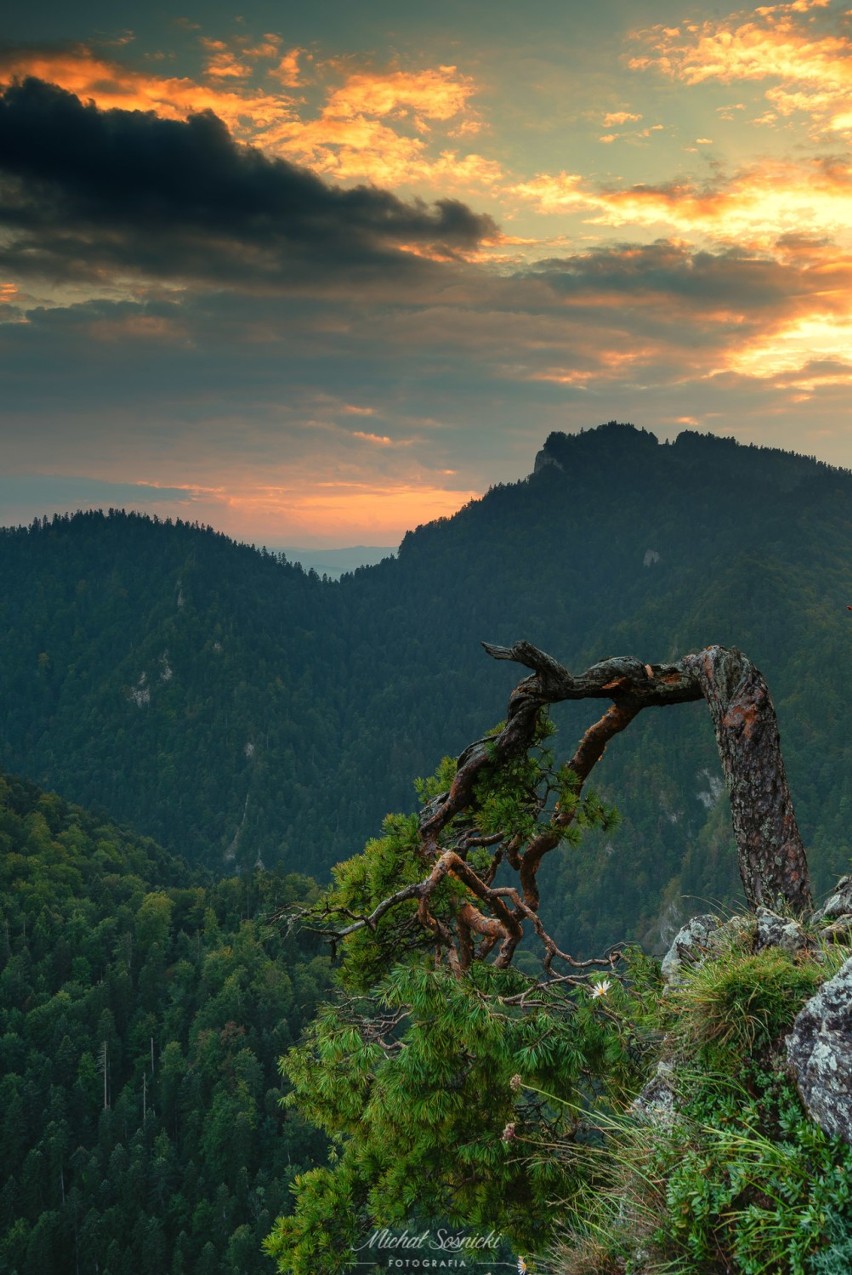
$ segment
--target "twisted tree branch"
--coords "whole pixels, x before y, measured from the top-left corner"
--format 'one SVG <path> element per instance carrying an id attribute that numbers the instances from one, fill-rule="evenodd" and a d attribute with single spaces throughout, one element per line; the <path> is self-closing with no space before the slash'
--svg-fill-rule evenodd
<path id="1" fill-rule="evenodd" d="M 510 647 L 482 643 L 491 658 L 518 662 L 532 672 L 511 692 L 505 725 L 495 735 L 475 741 L 461 753 L 450 790 L 431 800 L 421 811 L 418 851 L 427 875 L 382 900 L 371 912 L 336 931 L 339 939 L 363 927 L 374 928 L 384 913 L 408 900 L 417 900 L 417 917 L 460 972 L 498 946 L 497 965 L 509 965 L 528 921 L 545 947 L 545 968 L 556 958 L 572 963 L 545 931 L 540 920 L 537 875 L 544 857 L 561 842 L 577 808 L 559 809 L 526 840 L 515 833 L 481 835 L 475 825 L 477 787 L 482 776 L 509 766 L 536 745 L 544 713 L 551 704 L 568 700 L 610 699 L 610 707 L 583 735 L 569 763 L 576 797 L 612 738 L 626 728 L 642 709 L 705 699 L 708 705 L 729 790 L 741 877 L 749 906 L 785 907 L 800 913 L 812 906 L 807 863 L 786 779 L 775 712 L 764 678 L 746 656 L 738 650 L 713 645 L 673 663 L 650 665 L 632 657 L 615 657 L 599 662 L 576 677 L 549 655 L 523 640 Z M 466 860 L 472 847 L 490 848 L 518 872 L 520 888 L 494 886 L 494 856 L 489 871 L 476 871 Z M 431 905 L 437 887 L 450 875 L 468 892 L 449 921 L 436 916 Z M 544 797 L 533 802 L 537 818 L 544 808 Z"/>

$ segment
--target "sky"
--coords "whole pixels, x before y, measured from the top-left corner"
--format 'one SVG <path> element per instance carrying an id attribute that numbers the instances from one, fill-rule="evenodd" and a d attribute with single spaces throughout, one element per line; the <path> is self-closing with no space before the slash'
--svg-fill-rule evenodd
<path id="1" fill-rule="evenodd" d="M 738 7 L 681 0 L 453 0 L 413 6 L 398 0 L 245 1 L 193 0 L 179 9 L 114 0 L 35 0 L 5 17 L 0 53 L 0 524 L 12 525 L 55 510 L 117 506 L 207 523 L 239 539 L 271 545 L 396 544 L 407 528 L 453 512 L 490 486 L 526 475 L 547 435 L 621 419 L 670 440 L 686 427 L 801 452 L 852 468 L 852 171 L 852 9 L 830 0 Z"/>

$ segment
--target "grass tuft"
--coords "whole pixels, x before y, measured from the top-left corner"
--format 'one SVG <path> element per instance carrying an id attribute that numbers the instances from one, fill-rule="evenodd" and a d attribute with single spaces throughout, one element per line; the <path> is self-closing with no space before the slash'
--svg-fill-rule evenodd
<path id="1" fill-rule="evenodd" d="M 697 1057 L 706 1067 L 719 1071 L 741 1070 L 744 1060 L 766 1051 L 792 1023 L 797 1013 L 826 977 L 826 968 L 814 959 L 799 959 L 775 947 L 754 954 L 734 947 L 690 970 L 679 985 L 670 991 L 666 1001 L 673 1015 L 672 1031 L 682 1050 Z"/>

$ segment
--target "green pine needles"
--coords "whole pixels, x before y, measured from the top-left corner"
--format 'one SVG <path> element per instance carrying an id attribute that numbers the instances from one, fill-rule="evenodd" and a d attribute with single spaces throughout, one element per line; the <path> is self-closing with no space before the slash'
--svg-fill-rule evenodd
<path id="1" fill-rule="evenodd" d="M 531 995 L 530 979 L 480 964 L 463 979 L 423 961 L 394 969 L 366 998 L 342 999 L 318 1018 L 304 1043 L 285 1058 L 282 1069 L 294 1087 L 288 1101 L 330 1135 L 336 1151 L 332 1163 L 298 1178 L 295 1216 L 279 1220 L 267 1246 L 282 1268 L 295 1273 L 345 1270 L 358 1244 L 380 1227 L 411 1227 L 446 1218 L 451 1224 L 499 1232 L 521 1252 L 546 1245 L 558 1212 L 553 1202 L 569 1198 L 587 1176 L 584 1144 L 598 1136 L 577 1116 L 577 1107 L 596 1093 L 600 1102 L 622 1100 L 634 1075 L 627 1036 L 619 1019 L 585 988 L 557 986 Z M 573 1143 L 577 1155 L 554 1153 Z"/>

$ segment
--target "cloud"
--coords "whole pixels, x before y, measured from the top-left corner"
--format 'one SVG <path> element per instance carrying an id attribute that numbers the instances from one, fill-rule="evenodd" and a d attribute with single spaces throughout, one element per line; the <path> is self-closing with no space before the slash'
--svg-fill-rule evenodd
<path id="1" fill-rule="evenodd" d="M 655 69 L 692 87 L 715 80 L 725 84 L 740 81 L 776 81 L 765 89 L 765 96 L 781 116 L 804 111 L 819 131 L 840 132 L 852 131 L 852 112 L 849 107 L 849 95 L 852 88 L 852 39 L 827 26 L 829 0 L 796 0 L 792 3 L 758 7 L 746 13 L 734 13 L 720 21 L 686 22 L 679 28 L 656 26 L 637 35 L 650 51 L 629 61 L 631 69 Z"/>
<path id="2" fill-rule="evenodd" d="M 203 38 L 201 42 L 207 53 L 205 69 L 206 75 L 214 79 L 246 79 L 253 73 L 253 67 L 251 61 L 245 58 L 241 60 L 223 41 Z"/>
<path id="3" fill-rule="evenodd" d="M 636 129 L 621 133 L 611 133 L 602 135 L 597 138 L 600 143 L 609 144 L 618 140 L 626 139 L 632 141 L 640 140 L 649 138 L 655 133 L 664 131 L 665 126 L 661 124 L 657 124 L 640 129 Z M 627 116 L 626 119 L 641 119 L 641 116 Z"/>
<path id="4" fill-rule="evenodd" d="M 117 109 L 102 111 L 59 88 L 31 79 L 8 87 L 0 97 L 0 215 L 10 241 L 0 254 L 0 263 L 23 265 L 32 274 L 90 278 L 119 268 L 154 277 L 258 281 L 275 284 L 304 272 L 329 274 L 364 269 L 404 272 L 417 268 L 414 253 L 447 259 L 476 248 L 483 238 L 497 234 L 493 221 L 456 200 L 442 199 L 429 207 L 418 201 L 407 203 L 377 187 L 333 188 L 308 171 L 235 142 L 222 121 L 208 111 L 179 121 Z"/>
<path id="5" fill-rule="evenodd" d="M 495 393 L 511 397 L 520 411 L 532 384 L 572 385 L 590 393 L 631 384 L 696 384 L 722 370 L 767 379 L 757 358 L 748 364 L 745 351 L 764 349 L 772 337 L 823 316 L 841 331 L 852 284 L 852 268 L 815 242 L 786 244 L 787 262 L 735 252 L 694 252 L 682 243 L 663 241 L 646 245 L 620 245 L 545 261 L 505 279 L 478 270 L 459 273 L 450 286 L 388 295 L 379 306 L 365 306 L 360 292 L 298 298 L 235 291 L 226 299 L 213 293 L 143 304 L 101 302 L 48 311 L 28 311 L 28 325 L 11 325 L 4 340 L 2 372 L 8 415 L 51 410 L 63 397 L 85 416 L 105 410 L 120 385 L 138 414 L 147 420 L 158 402 L 179 419 L 208 421 L 219 446 L 223 444 L 215 420 L 255 422 L 259 452 L 286 438 L 289 451 L 323 437 L 322 449 L 345 450 L 355 466 L 368 451 L 383 452 L 390 461 L 403 450 L 444 468 L 455 462 L 435 444 L 458 430 L 476 433 Z M 239 452 L 252 453 L 241 423 Z M 196 450 L 207 451 L 199 434 Z"/>
<path id="6" fill-rule="evenodd" d="M 285 87 L 292 88 L 299 87 L 304 83 L 303 74 L 300 64 L 301 59 L 306 56 L 306 51 L 298 47 L 294 47 L 283 54 L 275 67 L 268 72 Z"/>
<path id="7" fill-rule="evenodd" d="M 624 111 L 606 113 L 604 117 L 603 122 L 604 127 L 610 127 L 614 125 L 620 125 L 629 122 L 638 122 L 644 117 L 640 114 L 636 114 Z"/>
<path id="8" fill-rule="evenodd" d="M 342 182 L 368 181 L 389 186 L 435 184 L 444 189 L 490 188 L 503 176 L 500 164 L 473 151 L 461 150 L 456 142 L 481 130 L 481 119 L 469 103 L 478 86 L 452 64 L 406 71 L 353 69 L 349 61 L 324 60 L 296 46 L 282 54 L 280 37 L 267 33 L 259 43 L 241 35 L 230 41 L 198 37 L 205 58 L 202 79 L 164 76 L 134 68 L 84 44 L 65 49 L 10 49 L 0 52 L 0 82 L 8 84 L 31 77 L 56 84 L 102 109 L 153 110 L 163 119 L 186 120 L 190 115 L 212 110 L 227 126 L 236 139 L 263 147 L 267 154 L 283 157 Z M 310 96 L 296 96 L 287 90 L 310 87 Z M 270 78 L 282 87 L 269 91 Z"/>
<path id="9" fill-rule="evenodd" d="M 325 86 L 326 98 L 319 113 L 311 118 L 287 119 L 263 132 L 264 145 L 341 182 L 365 178 L 392 186 L 434 184 L 442 187 L 493 187 L 503 176 L 500 164 L 477 153 L 460 151 L 455 142 L 480 131 L 481 121 L 469 105 L 477 85 L 452 64 L 412 71 L 345 71 L 342 84 Z M 324 64 L 319 70 L 327 74 L 331 64 Z"/>
<path id="10" fill-rule="evenodd" d="M 459 74 L 457 66 L 448 65 L 412 73 L 400 71 L 376 74 L 362 72 L 349 75 L 344 84 L 333 92 L 325 105 L 324 113 L 331 118 L 349 118 L 361 115 L 406 117 L 411 110 L 422 120 L 447 121 L 463 111 L 476 88 L 471 77 Z"/>
<path id="11" fill-rule="evenodd" d="M 443 147 L 437 154 L 422 136 L 409 136 L 380 119 L 366 116 L 336 117 L 324 113 L 318 118 L 302 122 L 290 122 L 270 131 L 267 141 L 277 152 L 340 182 L 368 179 L 389 186 L 419 186 L 427 184 L 468 189 L 472 187 L 491 189 L 501 181 L 504 173 L 500 164 L 475 152 L 462 153 L 454 146 Z"/>
<path id="12" fill-rule="evenodd" d="M 212 82 L 206 84 L 185 76 L 171 77 L 133 68 L 81 44 L 64 49 L 13 48 L 0 51 L 0 82 L 6 85 L 29 78 L 33 78 L 56 84 L 102 110 L 153 111 L 163 119 L 184 120 L 191 114 L 212 110 L 242 141 L 252 139 L 260 128 L 271 128 L 295 117 L 295 102 L 292 95 L 265 91 L 242 84 L 223 86 L 222 77 L 212 74 Z"/>
<path id="13" fill-rule="evenodd" d="M 730 243 L 753 249 L 770 249 L 778 238 L 807 226 L 813 233 L 848 239 L 850 200 L 852 196 L 852 170 L 838 161 L 826 159 L 806 161 L 765 161 L 704 183 L 689 178 L 658 185 L 643 184 L 626 187 L 596 187 L 578 173 L 543 174 L 514 188 L 516 194 L 534 203 L 541 213 L 581 213 L 590 224 L 623 228 L 628 226 L 658 228 L 693 240 Z"/>
<path id="14" fill-rule="evenodd" d="M 611 352 L 602 352 L 601 363 L 619 377 L 627 364 L 670 360 L 679 340 L 672 325 L 682 324 L 689 345 L 706 347 L 705 357 L 697 353 L 693 374 L 703 365 L 705 376 L 735 375 L 812 393 L 821 388 L 852 384 L 852 259 L 840 259 L 825 245 L 791 239 L 786 243 L 787 261 L 747 258 L 737 254 L 691 254 L 676 245 L 661 243 L 640 249 L 602 251 L 565 264 L 564 273 L 557 262 L 539 268 L 551 285 L 577 295 L 592 288 L 597 296 L 631 297 L 631 306 L 643 299 L 643 341 L 637 336 L 624 355 L 613 362 Z M 654 317 L 654 295 L 666 301 L 669 324 Z"/>
<path id="15" fill-rule="evenodd" d="M 393 445 L 393 441 L 388 435 L 380 435 L 359 431 L 353 431 L 352 436 L 361 440 L 375 445 L 384 446 L 389 446 Z"/>
<path id="16" fill-rule="evenodd" d="M 810 390 L 819 384 L 852 384 L 852 307 L 844 314 L 833 314 L 819 311 L 800 317 L 761 334 L 731 355 L 729 366 L 740 373 L 765 379 L 794 373 L 793 383 L 799 385 L 799 374 L 814 365 L 833 364 L 833 370 L 814 373 L 808 378 Z"/>

